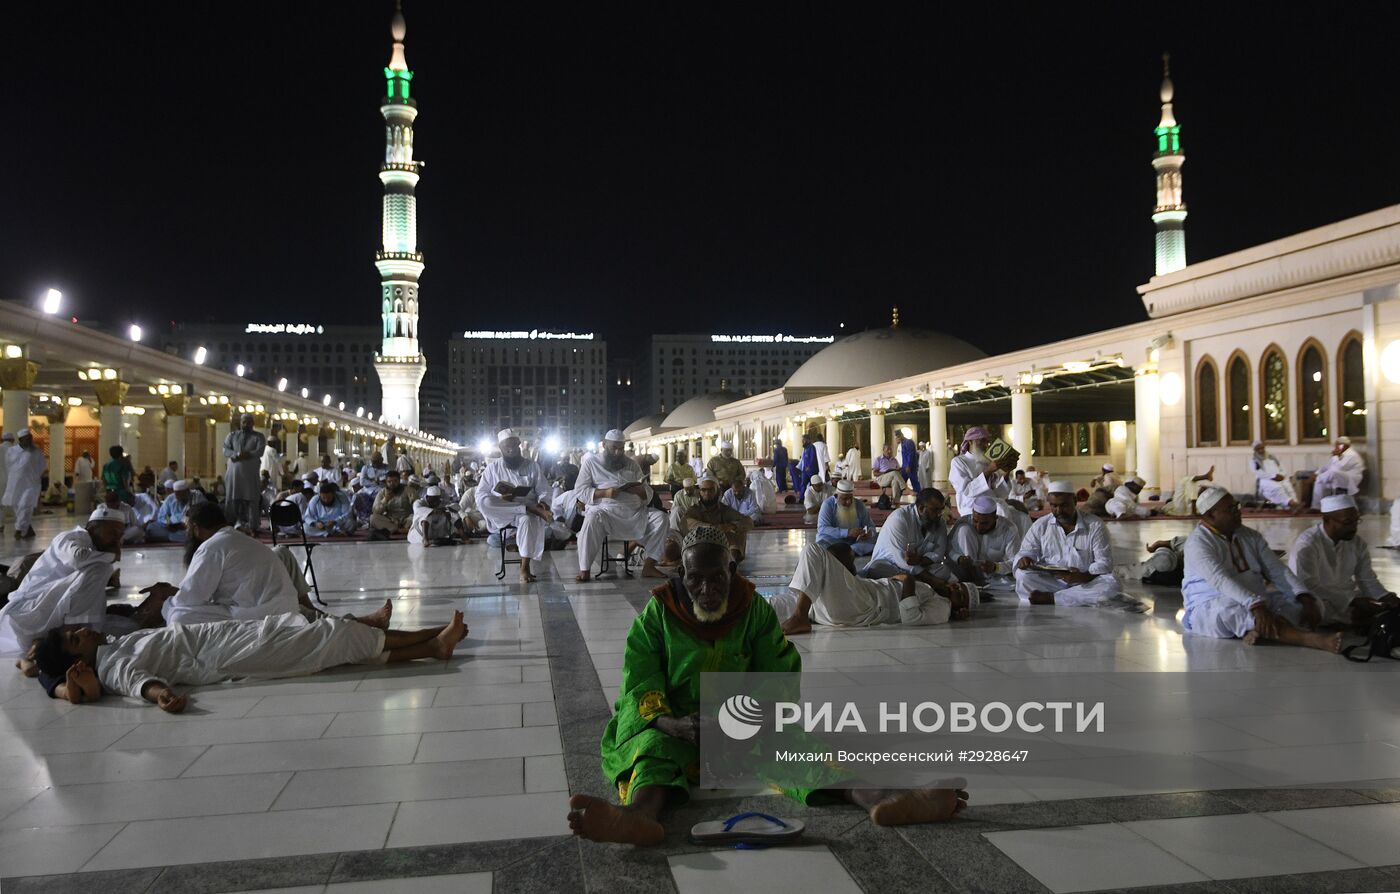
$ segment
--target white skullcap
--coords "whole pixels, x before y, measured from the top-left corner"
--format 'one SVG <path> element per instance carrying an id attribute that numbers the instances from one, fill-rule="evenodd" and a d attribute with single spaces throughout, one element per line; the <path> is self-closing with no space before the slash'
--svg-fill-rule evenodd
<path id="1" fill-rule="evenodd" d="M 1347 509 L 1358 509 L 1357 504 L 1352 496 L 1344 494 L 1325 496 L 1321 501 L 1321 510 L 1324 514 L 1341 511 Z"/>
<path id="2" fill-rule="evenodd" d="M 113 508 L 104 504 L 98 506 L 89 516 L 88 523 L 102 522 L 109 521 L 125 524 L 126 518 L 125 514 L 121 510 Z"/>
<path id="3" fill-rule="evenodd" d="M 1258 440 L 1254 440 L 1252 444 L 1252 448 L 1256 450 L 1264 446 L 1262 441 Z"/>
<path id="4" fill-rule="evenodd" d="M 995 514 L 997 509 L 996 500 L 984 494 L 976 497 L 972 504 L 972 511 L 975 513 L 985 515 Z"/>
<path id="5" fill-rule="evenodd" d="M 1102 465 L 1102 471 L 1106 471 L 1110 472 L 1115 471 L 1114 465 L 1111 463 L 1106 463 Z"/>
<path id="6" fill-rule="evenodd" d="M 1342 436 L 1337 438 L 1337 443 L 1348 445 L 1352 443 L 1351 439 L 1347 436 Z M 21 436 L 28 432 L 27 428 L 21 432 Z"/>
<path id="7" fill-rule="evenodd" d="M 309 481 L 318 480 L 318 476 L 314 472 L 310 472 L 303 475 L 301 480 L 305 481 Z"/>
<path id="8" fill-rule="evenodd" d="M 171 486 L 172 491 L 177 492 L 187 490 L 189 487 L 189 482 L 185 480 L 181 479 L 173 482 Z"/>
<path id="9" fill-rule="evenodd" d="M 836 490 L 840 493 L 854 493 L 855 488 L 852 482 L 846 479 L 839 479 L 836 484 Z"/>
<path id="10" fill-rule="evenodd" d="M 604 436 L 602 440 L 621 443 L 626 441 L 623 431 L 616 429 L 609 430 Z"/>
<path id="11" fill-rule="evenodd" d="M 1047 489 L 1049 494 L 1076 494 L 1077 490 L 1072 481 L 1066 480 L 1057 480 L 1050 482 Z"/>
<path id="12" fill-rule="evenodd" d="M 441 488 L 437 486 L 428 486 L 425 491 L 425 496 L 429 497 L 440 496 L 441 494 Z"/>
<path id="13" fill-rule="evenodd" d="M 513 429 L 509 428 L 505 428 L 498 431 L 497 436 L 497 443 L 499 444 L 511 439 L 519 439 L 519 437 Z"/>
<path id="14" fill-rule="evenodd" d="M 693 478 L 685 478 L 682 482 L 682 486 L 686 488 L 692 487 L 696 485 L 696 480 Z"/>
<path id="15" fill-rule="evenodd" d="M 700 483 L 709 482 L 719 483 L 717 477 L 708 471 L 703 473 L 700 479 Z"/>
<path id="16" fill-rule="evenodd" d="M 1203 515 L 1209 511 L 1222 499 L 1229 494 L 1228 490 L 1222 487 L 1211 486 L 1200 491 L 1196 499 L 1197 512 Z"/>
<path id="17" fill-rule="evenodd" d="M 720 443 L 720 449 L 733 449 L 733 442 L 725 441 Z"/>
<path id="18" fill-rule="evenodd" d="M 26 427 L 19 430 L 17 433 L 16 437 L 19 438 L 30 436 L 32 437 L 32 433 L 30 429 Z"/>

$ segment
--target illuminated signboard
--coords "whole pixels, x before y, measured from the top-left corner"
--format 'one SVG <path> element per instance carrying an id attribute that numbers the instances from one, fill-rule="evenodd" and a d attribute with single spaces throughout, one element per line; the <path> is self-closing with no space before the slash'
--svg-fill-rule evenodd
<path id="1" fill-rule="evenodd" d="M 594 333 L 578 333 L 572 332 L 558 333 L 538 330 L 520 331 L 500 331 L 481 330 L 463 332 L 463 337 L 467 339 L 533 339 L 556 340 L 594 340 Z"/>
<path id="2" fill-rule="evenodd" d="M 245 326 L 245 333 L 252 334 L 289 334 L 293 335 L 324 334 L 324 327 L 320 325 L 278 323 L 274 324 L 250 323 Z"/>
<path id="3" fill-rule="evenodd" d="M 779 333 L 775 335 L 710 335 L 712 342 L 729 343 L 783 343 L 800 344 L 831 343 L 835 341 L 835 336 L 799 336 Z"/>

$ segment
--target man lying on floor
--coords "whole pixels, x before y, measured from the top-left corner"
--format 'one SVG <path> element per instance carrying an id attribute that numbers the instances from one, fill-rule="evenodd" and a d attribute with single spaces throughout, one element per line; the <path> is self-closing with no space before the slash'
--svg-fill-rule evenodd
<path id="1" fill-rule="evenodd" d="M 770 605 L 782 622 L 782 630 L 787 636 L 809 633 L 814 623 L 835 627 L 863 627 L 899 623 L 914 626 L 930 626 L 967 618 L 976 599 L 977 588 L 965 584 L 934 579 L 932 585 L 908 573 L 878 580 L 860 578 L 856 572 L 852 546 L 838 542 L 824 547 L 816 543 L 808 543 L 800 554 L 796 571 L 787 590 L 770 599 Z"/>
<path id="2" fill-rule="evenodd" d="M 713 527 L 690 530 L 682 547 L 682 576 L 658 587 L 630 629 L 625 647 L 621 694 L 601 742 L 603 773 L 617 786 L 621 805 L 580 793 L 570 799 L 568 821 L 574 833 L 589 840 L 651 846 L 664 840 L 663 809 L 686 801 L 689 786 L 698 780 L 700 721 L 699 713 L 700 672 L 801 672 L 801 656 L 785 637 L 773 609 L 735 569 L 726 538 Z M 953 789 L 876 790 L 794 789 L 785 793 L 805 803 L 848 801 L 867 811 L 877 826 L 946 820 L 964 806 L 966 794 Z"/>
<path id="3" fill-rule="evenodd" d="M 207 685 L 243 678 L 278 678 L 308 675 L 339 665 L 395 663 L 423 658 L 448 660 L 468 631 L 461 612 L 455 612 L 450 625 L 413 632 L 386 630 L 348 619 L 325 618 L 308 624 L 300 614 L 290 613 L 254 620 L 199 623 L 141 631 L 113 641 L 90 628 L 52 630 L 40 643 L 34 655 L 42 675 L 55 682 L 49 694 L 80 705 L 110 694 L 142 698 L 169 713 L 182 713 L 190 702 L 189 696 L 176 694 L 172 685 Z"/>

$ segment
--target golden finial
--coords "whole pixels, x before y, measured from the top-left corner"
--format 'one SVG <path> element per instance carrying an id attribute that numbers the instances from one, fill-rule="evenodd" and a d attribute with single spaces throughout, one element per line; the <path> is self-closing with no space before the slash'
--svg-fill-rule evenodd
<path id="1" fill-rule="evenodd" d="M 897 305 L 892 308 L 892 321 L 891 328 L 897 328 L 900 322 L 899 309 Z"/>

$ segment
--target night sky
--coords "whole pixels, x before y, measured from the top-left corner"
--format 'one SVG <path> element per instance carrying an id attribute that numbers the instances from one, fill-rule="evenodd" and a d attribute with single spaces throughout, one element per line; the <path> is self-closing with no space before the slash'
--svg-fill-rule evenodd
<path id="1" fill-rule="evenodd" d="M 1184 146 L 1188 257 L 1200 260 L 1400 201 L 1394 5 L 1230 5 L 1133 4 L 1080 16 L 1067 4 L 983 4 L 987 12 L 948 13 L 949 5 L 489 3 L 407 1 L 407 53 L 420 110 L 415 154 L 427 164 L 418 192 L 423 278 L 425 349 L 438 358 L 446 331 L 467 328 L 597 329 L 620 354 L 626 339 L 655 331 L 823 333 L 886 324 L 893 303 L 907 323 L 941 329 L 994 352 L 1143 319 L 1134 287 L 1152 275 L 1153 141 L 1162 50 L 1170 49 Z M 158 327 L 168 319 L 377 324 L 378 278 L 371 261 L 379 240 L 382 70 L 389 57 L 392 2 L 31 3 L 8 7 L 5 257 L 0 297 L 33 301 L 48 285 L 62 288 L 74 314 Z"/>

